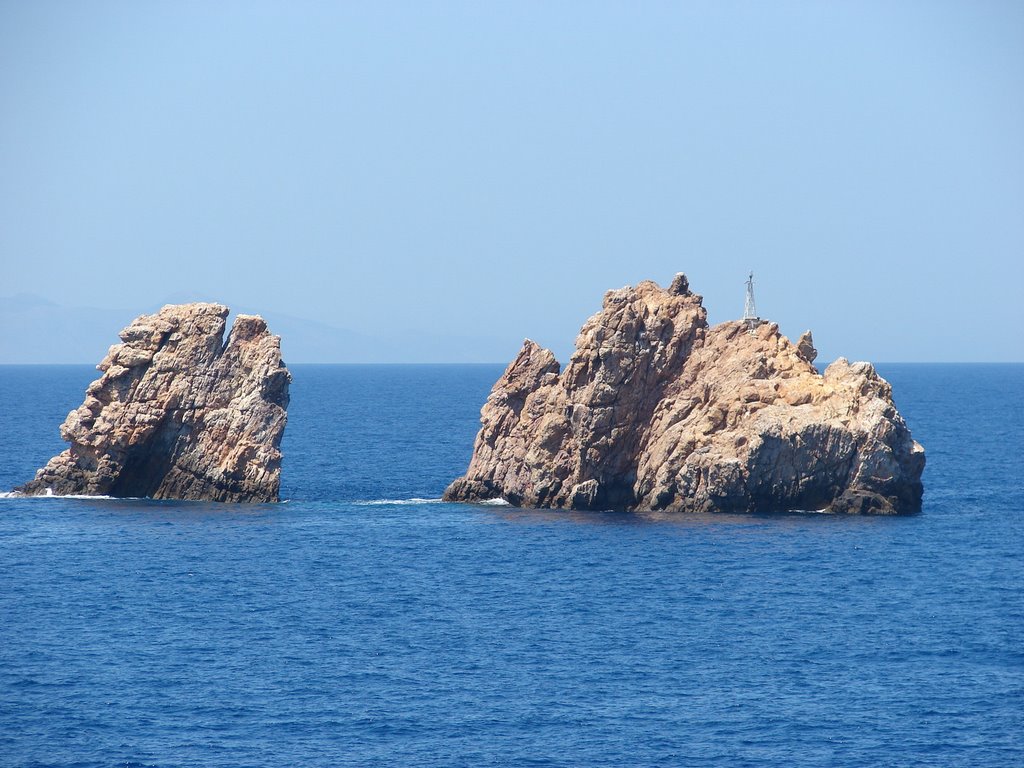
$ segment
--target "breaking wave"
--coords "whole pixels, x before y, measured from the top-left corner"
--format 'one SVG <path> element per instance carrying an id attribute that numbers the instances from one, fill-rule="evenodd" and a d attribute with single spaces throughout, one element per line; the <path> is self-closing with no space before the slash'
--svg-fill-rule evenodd
<path id="1" fill-rule="evenodd" d="M 411 498 L 409 499 L 383 499 L 356 501 L 351 503 L 357 506 L 391 506 L 412 505 L 435 504 L 445 503 L 443 499 L 439 498 Z M 511 506 L 507 501 L 501 498 L 480 501 L 475 503 L 488 506 Z"/>
<path id="2" fill-rule="evenodd" d="M 70 494 L 54 494 L 51 492 L 43 494 L 33 495 L 22 494 L 14 491 L 9 492 L 0 492 L 0 499 L 20 499 L 24 500 L 33 499 L 76 499 L 99 500 L 113 500 L 117 498 L 112 496 L 106 495 Z"/>
<path id="3" fill-rule="evenodd" d="M 444 503 L 441 498 L 413 498 L 409 499 L 384 499 L 370 500 L 351 502 L 355 505 L 360 506 L 382 506 L 405 505 L 412 505 L 433 504 Z"/>

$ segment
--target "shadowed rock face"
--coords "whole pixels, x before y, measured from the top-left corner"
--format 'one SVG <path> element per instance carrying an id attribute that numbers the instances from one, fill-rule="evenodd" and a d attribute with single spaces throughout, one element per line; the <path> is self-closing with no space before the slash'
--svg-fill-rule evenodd
<path id="1" fill-rule="evenodd" d="M 605 294 L 603 309 L 582 327 L 572 358 L 563 372 L 552 354 L 529 340 L 496 384 L 481 412 L 481 427 L 467 474 L 448 486 L 447 501 L 478 501 L 500 497 L 518 506 L 565 508 L 751 512 L 755 511 L 818 510 L 848 513 L 904 514 L 920 511 L 924 454 L 893 405 L 890 387 L 869 364 L 837 360 L 820 376 L 812 364 L 816 354 L 809 331 L 794 345 L 770 322 L 750 330 L 741 320 L 708 327 L 701 297 L 690 292 L 686 278 L 680 275 L 666 291 L 650 281 Z"/>
<path id="2" fill-rule="evenodd" d="M 120 334 L 123 343 L 113 346 L 98 367 L 103 375 L 88 387 L 84 404 L 67 416 L 60 433 L 72 446 L 48 462 L 30 482 L 15 490 L 28 495 L 79 494 L 247 502 L 277 501 L 279 497 L 281 456 L 279 448 L 286 422 L 290 376 L 281 359 L 279 337 L 271 335 L 260 316 L 237 315 L 226 345 L 223 341 L 229 309 L 219 304 L 166 305 L 158 314 L 139 317 Z"/>

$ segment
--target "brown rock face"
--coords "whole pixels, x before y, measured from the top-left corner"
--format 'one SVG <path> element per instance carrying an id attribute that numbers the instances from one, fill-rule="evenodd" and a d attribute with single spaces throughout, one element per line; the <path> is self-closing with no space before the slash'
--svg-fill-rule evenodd
<path id="1" fill-rule="evenodd" d="M 678 275 L 667 291 L 650 281 L 605 294 L 603 309 L 583 326 L 571 361 L 563 372 L 552 354 L 529 340 L 496 384 L 481 412 L 481 427 L 467 474 L 451 484 L 444 494 L 449 501 L 478 501 L 500 497 L 517 506 L 564 508 L 742 512 L 800 510 L 887 514 L 914 513 L 921 507 L 924 452 L 893 405 L 890 387 L 869 364 L 837 360 L 820 376 L 812 365 L 815 354 L 809 331 L 797 346 L 780 334 L 776 323 L 763 323 L 750 332 L 741 320 L 708 327 L 701 297 L 690 292 L 686 278 Z"/>
<path id="2" fill-rule="evenodd" d="M 246 502 L 278 501 L 282 455 L 279 448 L 287 418 L 289 374 L 281 359 L 279 338 L 270 334 L 262 317 L 237 315 L 226 345 L 223 340 L 229 309 L 218 304 L 166 305 L 158 314 L 141 316 L 119 334 L 123 342 L 112 347 L 98 367 L 103 375 L 88 387 L 83 405 L 70 413 L 61 428 L 61 436 L 72 445 L 37 472 L 35 479 L 15 490 L 28 495 L 77 494 Z"/>

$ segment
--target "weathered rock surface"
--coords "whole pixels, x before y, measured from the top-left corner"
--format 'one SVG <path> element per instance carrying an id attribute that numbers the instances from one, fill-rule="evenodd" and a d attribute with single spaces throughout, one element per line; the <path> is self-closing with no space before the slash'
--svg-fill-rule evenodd
<path id="1" fill-rule="evenodd" d="M 28 495 L 69 494 L 259 502 L 279 500 L 281 453 L 279 448 L 286 422 L 290 376 L 281 359 L 279 338 L 270 334 L 262 317 L 237 315 L 226 344 L 223 340 L 229 309 L 218 304 L 166 305 L 157 314 L 141 316 L 119 334 L 123 343 L 114 345 L 98 367 L 103 375 L 88 387 L 84 403 L 69 415 L 61 427 L 61 435 L 72 447 L 50 460 L 29 483 L 15 490 Z"/>
<path id="2" fill-rule="evenodd" d="M 606 293 L 602 310 L 583 325 L 571 360 L 563 372 L 553 354 L 529 340 L 495 385 L 481 412 L 481 427 L 467 474 L 451 483 L 444 496 L 450 501 L 478 501 L 501 497 L 518 506 L 563 508 L 749 512 L 756 511 L 819 510 L 847 513 L 905 514 L 920 511 L 924 454 L 892 402 L 890 387 L 869 364 L 837 360 L 820 376 L 812 364 L 816 354 L 809 331 L 794 345 L 770 322 L 750 330 L 741 320 L 709 327 L 701 297 L 690 292 L 687 279 L 680 274 L 666 290 L 651 282 Z"/>

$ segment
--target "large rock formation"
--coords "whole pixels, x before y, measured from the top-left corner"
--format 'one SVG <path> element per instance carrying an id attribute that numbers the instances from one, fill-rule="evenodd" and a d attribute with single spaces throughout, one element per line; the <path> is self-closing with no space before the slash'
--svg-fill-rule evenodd
<path id="1" fill-rule="evenodd" d="M 262 317 L 237 315 L 226 344 L 223 340 L 229 309 L 219 304 L 166 305 L 158 314 L 139 317 L 119 335 L 123 343 L 114 345 L 98 367 L 103 375 L 88 387 L 84 403 L 69 415 L 61 427 L 61 436 L 72 445 L 37 472 L 35 479 L 15 490 L 28 495 L 77 494 L 225 501 L 275 501 L 279 498 L 281 454 L 279 447 L 285 426 L 290 376 L 281 359 L 279 338 L 270 334 Z"/>
<path id="2" fill-rule="evenodd" d="M 468 471 L 445 491 L 447 501 L 477 501 L 501 497 L 518 506 L 565 508 L 748 512 L 796 510 L 891 514 L 920 511 L 924 454 L 893 404 L 890 387 L 868 363 L 850 363 L 841 358 L 819 375 L 812 363 L 816 354 L 809 331 L 794 346 L 772 322 L 751 327 L 739 320 L 709 327 L 701 297 L 690 292 L 685 276 L 679 275 L 667 291 L 650 282 L 606 293 L 603 309 L 583 326 L 571 361 L 563 372 L 552 353 L 528 340 L 494 387 L 481 413 L 481 425 Z"/>

